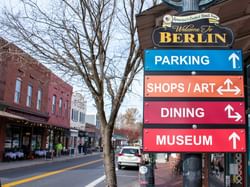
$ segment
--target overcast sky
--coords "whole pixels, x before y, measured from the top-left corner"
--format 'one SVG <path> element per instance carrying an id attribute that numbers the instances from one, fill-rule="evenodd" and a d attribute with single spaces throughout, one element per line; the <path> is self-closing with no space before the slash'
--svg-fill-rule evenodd
<path id="1" fill-rule="evenodd" d="M 125 112 L 127 108 L 138 108 L 139 111 L 141 116 L 142 116 L 143 108 L 143 72 L 142 72 L 136 77 L 136 81 L 135 79 L 131 88 L 132 92 L 132 93 L 127 94 L 127 95 L 124 101 L 120 110 L 120 113 L 124 113 Z M 0 5 L 0 7 L 1 9 L 5 7 L 9 8 L 13 8 L 18 10 L 23 9 L 19 0 L 3 0 Z M 96 113 L 95 106 L 94 108 L 93 102 L 89 102 L 90 99 L 88 95 L 87 98 L 87 113 Z M 42 0 L 37 0 L 38 3 L 42 6 L 46 7 L 46 4 L 52 1 Z M 76 91 L 78 86 L 72 85 L 74 87 L 74 91 Z"/>

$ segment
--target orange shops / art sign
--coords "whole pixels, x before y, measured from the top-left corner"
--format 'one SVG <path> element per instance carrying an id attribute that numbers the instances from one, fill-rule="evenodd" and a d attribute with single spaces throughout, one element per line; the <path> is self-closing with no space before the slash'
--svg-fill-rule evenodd
<path id="1" fill-rule="evenodd" d="M 151 76 L 145 76 L 144 97 L 219 97 L 224 98 L 228 97 L 239 98 L 244 98 L 243 77 L 241 76 L 224 76 L 220 75 L 214 76 L 215 75 L 198 76 L 188 75 L 190 76 L 184 75 L 180 76 L 180 75 L 176 76 L 168 75 L 164 76 L 164 75 L 155 75 Z"/>

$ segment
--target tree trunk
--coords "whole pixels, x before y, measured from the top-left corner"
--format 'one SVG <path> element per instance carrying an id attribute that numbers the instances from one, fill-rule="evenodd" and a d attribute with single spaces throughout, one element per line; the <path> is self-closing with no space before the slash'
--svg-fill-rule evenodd
<path id="1" fill-rule="evenodd" d="M 107 187 L 117 187 L 117 182 L 115 168 L 115 157 L 114 150 L 112 144 L 112 131 L 107 124 L 104 129 L 104 134 L 102 134 L 103 140 L 103 144 L 104 162 L 105 169 L 106 181 Z"/>

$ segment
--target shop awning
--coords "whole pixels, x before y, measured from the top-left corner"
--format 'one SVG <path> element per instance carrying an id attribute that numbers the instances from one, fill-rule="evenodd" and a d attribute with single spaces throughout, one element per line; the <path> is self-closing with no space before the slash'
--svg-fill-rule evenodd
<path id="1" fill-rule="evenodd" d="M 0 111 L 0 117 L 12 118 L 21 120 L 25 120 L 27 121 L 29 120 L 25 118 L 20 116 L 9 113 L 4 111 Z"/>

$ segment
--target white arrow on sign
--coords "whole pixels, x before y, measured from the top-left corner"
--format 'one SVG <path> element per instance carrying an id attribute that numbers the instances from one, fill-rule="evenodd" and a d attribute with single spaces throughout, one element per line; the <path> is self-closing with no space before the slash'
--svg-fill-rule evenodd
<path id="1" fill-rule="evenodd" d="M 237 140 L 240 141 L 240 137 L 237 133 L 233 132 L 229 137 L 230 138 L 228 138 L 230 142 L 232 139 L 233 143 L 233 149 L 237 149 Z"/>
<path id="2" fill-rule="evenodd" d="M 217 90 L 217 92 L 221 95 L 223 95 L 224 92 L 234 92 L 234 95 L 238 95 L 239 94 L 241 90 L 236 86 L 233 87 L 235 88 L 231 88 L 230 84 L 231 85 L 233 85 L 233 81 L 232 83 L 231 79 L 226 79 L 226 82 L 225 80 L 224 84 L 226 87 L 227 88 L 223 88 L 223 86 L 220 86 Z"/>
<path id="3" fill-rule="evenodd" d="M 229 104 L 225 107 L 225 111 L 227 111 L 228 117 L 228 118 L 232 118 L 236 120 L 234 121 L 239 121 L 242 117 L 238 112 L 234 112 L 234 114 L 232 114 L 234 110 L 234 108 Z"/>
<path id="4" fill-rule="evenodd" d="M 233 69 L 236 69 L 236 61 L 239 60 L 239 56 L 237 54 L 233 53 L 229 56 L 228 60 L 231 61 L 232 61 L 233 67 Z"/>

